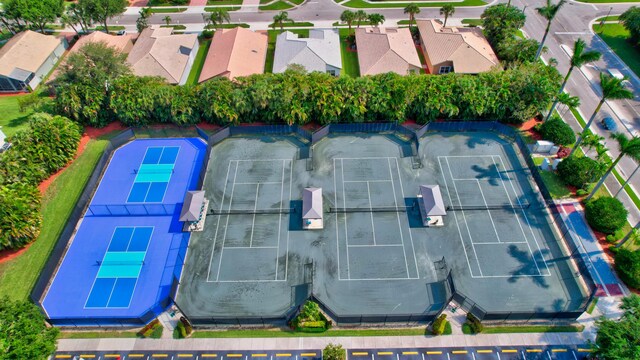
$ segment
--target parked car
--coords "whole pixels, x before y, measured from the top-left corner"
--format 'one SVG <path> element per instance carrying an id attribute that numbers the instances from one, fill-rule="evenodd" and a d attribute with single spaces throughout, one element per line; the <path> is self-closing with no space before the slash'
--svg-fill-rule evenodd
<path id="1" fill-rule="evenodd" d="M 601 123 L 604 128 L 611 131 L 615 132 L 617 129 L 617 124 L 613 118 L 609 117 L 606 117 L 602 119 Z"/>

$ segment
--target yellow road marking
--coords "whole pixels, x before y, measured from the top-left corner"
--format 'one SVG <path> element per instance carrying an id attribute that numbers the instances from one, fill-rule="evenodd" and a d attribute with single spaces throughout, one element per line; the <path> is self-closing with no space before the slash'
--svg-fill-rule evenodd
<path id="1" fill-rule="evenodd" d="M 577 351 L 580 352 L 592 352 L 592 350 L 590 349 L 586 349 L 578 348 Z"/>
<path id="2" fill-rule="evenodd" d="M 126 356 L 129 358 L 137 358 L 142 357 L 145 355 L 143 354 L 130 354 Z"/>
<path id="3" fill-rule="evenodd" d="M 352 355 L 355 356 L 367 356 L 368 354 L 368 352 L 352 352 Z"/>
<path id="4" fill-rule="evenodd" d="M 121 356 L 118 354 L 106 354 L 105 357 L 108 358 L 115 358 Z"/>
<path id="5" fill-rule="evenodd" d="M 233 357 L 231 358 L 236 357 L 241 357 L 244 355 L 240 354 L 235 354 L 236 353 L 232 354 L 227 354 L 227 357 Z"/>
<path id="6" fill-rule="evenodd" d="M 315 357 L 316 355 L 316 353 L 301 353 L 301 356 L 306 357 L 310 357 L 308 356 Z"/>
<path id="7" fill-rule="evenodd" d="M 393 355 L 393 352 L 379 352 L 376 354 L 381 355 Z"/>
<path id="8" fill-rule="evenodd" d="M 217 357 L 217 354 L 211 353 L 207 354 L 202 354 L 201 356 L 205 358 L 216 357 Z"/>
<path id="9" fill-rule="evenodd" d="M 56 355 L 55 358 L 60 358 L 62 359 L 71 358 L 71 355 L 65 354 L 58 354 L 60 355 Z"/>
<path id="10" fill-rule="evenodd" d="M 517 353 L 517 350 L 515 349 L 503 349 L 502 352 L 505 353 Z"/>
<path id="11" fill-rule="evenodd" d="M 492 350 L 476 350 L 477 353 L 491 353 L 494 351 Z"/>
<path id="12" fill-rule="evenodd" d="M 410 351 L 406 352 L 402 352 L 403 355 L 418 355 L 418 352 L 414 351 Z"/>
<path id="13" fill-rule="evenodd" d="M 85 358 L 95 358 L 95 355 L 91 354 L 81 354 L 80 357 Z"/>
<path id="14" fill-rule="evenodd" d="M 437 355 L 442 354 L 442 351 L 427 351 L 426 354 L 429 355 Z"/>
<path id="15" fill-rule="evenodd" d="M 289 353 L 278 353 L 277 352 L 276 357 L 290 357 L 293 355 Z"/>
<path id="16" fill-rule="evenodd" d="M 265 357 L 268 355 L 265 353 L 260 353 L 258 354 L 253 354 L 250 356 L 255 357 Z"/>
<path id="17" fill-rule="evenodd" d="M 451 354 L 466 354 L 469 352 L 466 350 L 456 350 L 451 352 L 453 353 Z"/>
<path id="18" fill-rule="evenodd" d="M 550 351 L 555 352 L 567 352 L 567 349 L 553 349 Z"/>
<path id="19" fill-rule="evenodd" d="M 542 349 L 526 349 L 526 352 L 533 352 L 538 353 L 542 352 Z"/>
<path id="20" fill-rule="evenodd" d="M 193 357 L 193 354 L 178 354 L 178 357 Z"/>
<path id="21" fill-rule="evenodd" d="M 168 354 L 152 354 L 152 357 L 160 357 L 165 358 L 163 357 L 168 357 Z"/>

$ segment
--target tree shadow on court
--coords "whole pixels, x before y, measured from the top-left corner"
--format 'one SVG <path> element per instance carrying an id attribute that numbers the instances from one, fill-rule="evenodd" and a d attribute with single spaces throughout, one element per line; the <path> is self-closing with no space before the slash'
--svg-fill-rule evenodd
<path id="1" fill-rule="evenodd" d="M 474 136 L 469 136 L 467 142 L 466 140 L 466 144 L 470 149 L 474 149 L 477 145 L 485 145 L 489 143 L 488 139 L 484 137 Z"/>
<path id="2" fill-rule="evenodd" d="M 544 277 L 540 276 L 530 276 L 534 274 L 539 274 L 538 265 L 536 264 L 543 262 L 544 256 L 549 252 L 545 250 L 535 252 L 533 256 L 529 251 L 521 251 L 514 245 L 510 245 L 507 252 L 522 265 L 519 268 L 511 272 L 511 277 L 507 280 L 511 283 L 514 283 L 523 278 L 529 278 L 537 285 L 543 288 L 549 288 L 549 285 Z"/>
<path id="3" fill-rule="evenodd" d="M 502 183 L 498 180 L 511 180 L 507 175 L 501 174 L 500 170 L 496 164 L 492 164 L 485 168 L 478 165 L 473 165 L 472 168 L 477 174 L 475 177 L 477 179 L 483 179 L 487 180 L 493 186 L 501 186 Z"/>

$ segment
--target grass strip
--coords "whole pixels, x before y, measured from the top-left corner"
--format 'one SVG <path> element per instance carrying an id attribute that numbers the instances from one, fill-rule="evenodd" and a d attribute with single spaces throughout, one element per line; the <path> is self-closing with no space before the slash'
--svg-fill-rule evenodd
<path id="1" fill-rule="evenodd" d="M 313 27 L 314 25 L 313 23 L 309 22 L 294 22 L 290 23 L 286 23 L 282 24 L 283 29 L 284 28 L 293 27 Z M 273 28 L 275 24 L 274 23 L 270 23 L 272 24 L 269 24 L 269 28 Z M 276 28 L 280 28 L 280 25 L 277 25 Z"/>
<path id="2" fill-rule="evenodd" d="M 275 2 L 268 5 L 261 5 L 259 6 L 259 10 L 269 11 L 270 10 L 286 10 L 292 8 L 293 6 L 287 2 L 283 1 L 280 0 Z"/>
<path id="3" fill-rule="evenodd" d="M 311 333 L 297 332 L 287 329 L 255 329 L 243 330 L 245 329 L 218 331 L 195 331 L 192 337 L 197 338 L 270 338 L 293 337 L 338 337 L 355 336 L 359 337 L 372 336 L 418 336 L 425 335 L 425 327 L 418 328 L 386 329 L 340 329 L 330 330 L 320 333 Z"/>
<path id="4" fill-rule="evenodd" d="M 187 10 L 187 8 L 151 8 L 151 13 L 179 13 L 183 12 Z"/>
<path id="5" fill-rule="evenodd" d="M 211 40 L 205 40 L 200 43 L 197 55 L 194 61 L 186 83 L 188 85 L 197 85 L 202 71 L 205 60 L 211 44 Z"/>
<path id="6" fill-rule="evenodd" d="M 412 1 L 406 1 L 394 3 L 370 3 L 363 0 L 350 0 L 341 4 L 342 6 L 354 8 L 403 8 Z M 486 5 L 486 2 L 479 0 L 464 0 L 464 1 L 455 3 L 455 7 L 474 6 L 482 6 Z M 420 7 L 441 7 L 447 4 L 452 4 L 449 2 L 416 2 L 414 3 Z"/>
<path id="7" fill-rule="evenodd" d="M 633 46 L 630 42 L 630 32 L 621 24 L 609 24 L 611 23 L 602 25 L 594 24 L 593 29 L 602 39 L 623 61 L 636 75 L 640 75 L 640 47 Z"/>
<path id="8" fill-rule="evenodd" d="M 484 334 L 497 334 L 520 333 L 537 333 L 580 332 L 584 330 L 584 325 L 566 325 L 562 326 L 546 325 L 525 325 L 523 326 L 493 326 L 489 327 L 485 326 L 482 332 Z"/>
<path id="9" fill-rule="evenodd" d="M 43 197 L 42 205 L 43 223 L 42 230 L 38 238 L 25 252 L 14 259 L 0 264 L 0 296 L 6 296 L 14 300 L 24 300 L 28 298 L 31 290 L 61 233 L 84 188 L 107 144 L 108 140 L 90 140 L 85 150 L 49 187 Z"/>
<path id="10" fill-rule="evenodd" d="M 93 331 L 89 332 L 77 331 L 61 331 L 58 338 L 61 339 L 85 339 L 108 338 L 136 338 L 137 336 L 136 332 L 130 331 Z"/>
<path id="11" fill-rule="evenodd" d="M 339 29 L 340 39 L 341 52 L 342 64 L 342 68 L 341 75 L 347 75 L 352 77 L 356 77 L 360 76 L 359 65 L 358 57 L 356 52 L 348 50 L 348 44 L 346 39 L 349 35 L 349 28 L 345 29 Z"/>

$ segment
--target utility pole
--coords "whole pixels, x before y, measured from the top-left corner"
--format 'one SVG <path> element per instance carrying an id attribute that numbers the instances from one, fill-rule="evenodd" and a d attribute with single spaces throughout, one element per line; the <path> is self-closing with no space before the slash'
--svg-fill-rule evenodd
<path id="1" fill-rule="evenodd" d="M 627 179 L 621 187 L 616 193 L 613 197 L 617 198 L 618 194 L 627 186 L 631 179 L 640 168 L 640 165 L 638 165 L 632 173 Z"/>

